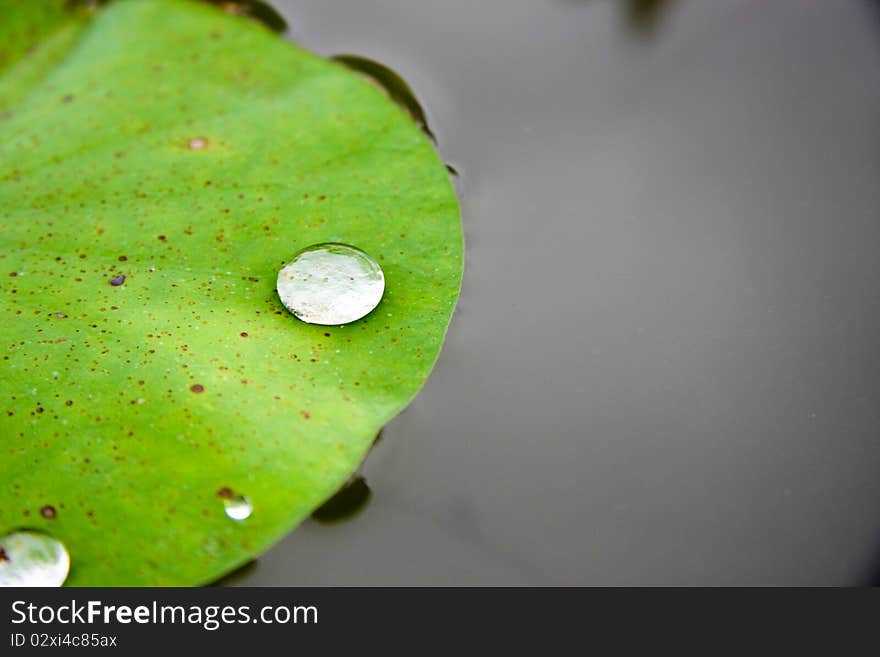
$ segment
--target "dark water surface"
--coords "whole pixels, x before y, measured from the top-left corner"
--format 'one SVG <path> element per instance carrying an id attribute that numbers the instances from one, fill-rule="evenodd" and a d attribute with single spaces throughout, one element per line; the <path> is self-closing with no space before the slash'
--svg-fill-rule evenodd
<path id="1" fill-rule="evenodd" d="M 355 53 L 380 61 L 402 74 L 423 100 L 444 157 L 460 170 L 468 256 L 463 294 L 438 366 L 412 407 L 390 424 L 362 471 L 372 491 L 368 504 L 344 523 L 307 522 L 236 579 L 238 585 L 685 584 L 860 584 L 880 574 L 880 30 L 880 13 L 866 0 L 696 0 L 675 2 L 652 29 L 631 30 L 621 3 L 596 0 L 289 0 L 275 3 L 290 25 L 290 38 L 322 54 Z"/>

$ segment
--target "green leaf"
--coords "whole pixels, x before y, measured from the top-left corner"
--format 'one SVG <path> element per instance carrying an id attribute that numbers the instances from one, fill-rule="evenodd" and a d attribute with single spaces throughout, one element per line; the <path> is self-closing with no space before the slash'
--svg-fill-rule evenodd
<path id="1" fill-rule="evenodd" d="M 0 381 L 0 487 L 0 535 L 23 527 L 48 532 L 69 547 L 71 585 L 188 585 L 208 582 L 263 552 L 341 487 L 358 465 L 380 428 L 411 400 L 425 380 L 438 354 L 458 294 L 462 267 L 462 236 L 458 203 L 443 164 L 413 121 L 382 92 L 342 66 L 298 49 L 251 19 L 229 15 L 213 5 L 182 0 L 120 0 L 90 14 L 58 1 L 0 1 L 0 270 L 3 360 Z M 283 309 L 275 291 L 276 272 L 301 248 L 319 242 L 345 242 L 376 257 L 386 274 L 386 296 L 370 316 L 342 328 L 301 323 Z M 222 497 L 231 492 L 249 497 L 254 513 L 240 523 L 225 516 Z M 46 504 L 55 508 L 54 518 L 40 514 Z M 122 286 L 108 281 L 124 274 Z"/>

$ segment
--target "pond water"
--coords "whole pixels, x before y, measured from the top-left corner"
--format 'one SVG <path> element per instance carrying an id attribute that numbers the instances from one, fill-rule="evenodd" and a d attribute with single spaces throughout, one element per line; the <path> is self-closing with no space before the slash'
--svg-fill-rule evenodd
<path id="1" fill-rule="evenodd" d="M 880 553 L 880 10 L 865 0 L 692 0 L 672 3 L 652 24 L 634 21 L 620 2 L 561 0 L 289 0 L 275 3 L 290 25 L 290 38 L 322 54 L 354 53 L 382 62 L 402 75 L 422 99 L 443 157 L 459 170 L 468 256 L 463 293 L 437 368 L 412 406 L 389 425 L 361 471 L 371 491 L 367 505 L 343 522 L 307 522 L 229 583 L 237 585 L 748 584 L 864 584 L 877 578 Z"/>

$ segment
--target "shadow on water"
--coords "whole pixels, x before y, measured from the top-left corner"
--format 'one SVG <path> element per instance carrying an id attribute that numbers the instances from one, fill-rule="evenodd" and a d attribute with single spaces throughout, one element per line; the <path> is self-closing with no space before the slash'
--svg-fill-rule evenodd
<path id="1" fill-rule="evenodd" d="M 362 56 L 347 54 L 331 56 L 331 59 L 364 76 L 373 82 L 389 96 L 393 101 L 404 109 L 428 137 L 436 143 L 436 138 L 430 129 L 424 109 L 411 88 L 401 76 L 383 64 Z"/>
<path id="2" fill-rule="evenodd" d="M 371 491 L 364 477 L 360 475 L 355 475 L 338 491 L 322 505 L 312 513 L 311 518 L 322 524 L 333 524 L 347 520 L 354 517 L 366 507 L 372 495 Z M 213 587 L 224 587 L 236 584 L 254 573 L 259 564 L 256 559 L 246 563 L 209 584 Z M 377 443 L 381 437 L 381 431 L 376 438 Z"/>
<path id="3" fill-rule="evenodd" d="M 287 28 L 287 23 L 283 17 L 268 3 L 257 0 L 240 0 L 236 1 L 220 0 L 200 0 L 219 7 L 227 13 L 251 18 L 260 22 L 270 29 L 276 32 L 284 32 Z"/>
<path id="4" fill-rule="evenodd" d="M 372 495 L 371 490 L 363 476 L 355 474 L 346 484 L 311 514 L 312 519 L 322 524 L 333 524 L 347 520 L 354 517 L 366 507 Z M 208 586 L 223 587 L 233 585 L 253 574 L 259 562 L 255 559 L 230 572 L 213 582 Z M 383 433 L 380 429 L 371 446 L 371 451 L 381 441 Z"/>
<path id="5" fill-rule="evenodd" d="M 625 0 L 624 5 L 624 17 L 625 23 L 632 32 L 643 35 L 651 35 L 655 33 L 666 14 L 675 0 Z"/>
<path id="6" fill-rule="evenodd" d="M 618 0 L 618 4 L 622 9 L 622 14 L 625 27 L 633 34 L 643 37 L 649 37 L 655 34 L 660 24 L 676 0 Z M 593 0 L 565 0 L 570 4 L 582 5 L 595 2 Z"/>
<path id="7" fill-rule="evenodd" d="M 323 524 L 330 524 L 340 522 L 354 517 L 366 507 L 372 495 L 371 491 L 364 477 L 357 474 L 336 493 L 322 505 L 312 513 L 311 518 L 316 521 Z"/>
<path id="8" fill-rule="evenodd" d="M 403 109 L 436 146 L 438 141 L 428 124 L 426 113 L 423 106 L 408 83 L 397 73 L 388 67 L 376 61 L 362 56 L 347 54 L 339 54 L 329 58 L 357 73 L 379 88 L 396 104 Z M 448 172 L 457 182 L 461 175 L 457 168 L 448 162 L 444 164 Z"/>
<path id="9" fill-rule="evenodd" d="M 343 486 L 312 513 L 310 518 L 322 524 L 331 524 L 352 518 L 365 508 L 372 496 L 372 492 L 364 477 L 356 472 Z M 375 437 L 369 451 L 372 452 L 383 438 L 383 430 L 380 430 Z"/>
<path id="10" fill-rule="evenodd" d="M 362 56 L 347 54 L 339 54 L 330 58 L 365 78 L 380 89 L 396 104 L 403 109 L 430 140 L 437 146 L 438 141 L 428 124 L 426 113 L 423 106 L 408 83 L 397 73 L 388 67 L 376 61 Z M 446 170 L 454 180 L 455 187 L 460 191 L 460 181 L 461 175 L 457 168 L 445 161 Z"/>

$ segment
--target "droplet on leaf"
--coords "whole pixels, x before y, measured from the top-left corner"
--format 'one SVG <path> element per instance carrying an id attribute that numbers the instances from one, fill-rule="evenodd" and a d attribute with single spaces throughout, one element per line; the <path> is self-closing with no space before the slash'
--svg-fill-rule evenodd
<path id="1" fill-rule="evenodd" d="M 230 497 L 224 497 L 223 501 L 226 515 L 233 520 L 241 521 L 249 518 L 254 508 L 248 498 L 242 495 L 235 494 Z"/>
<path id="2" fill-rule="evenodd" d="M 70 565 L 68 552 L 62 543 L 46 534 L 29 531 L 22 531 L 9 534 L 0 538 L 0 587 L 60 587 L 67 577 Z"/>
<path id="3" fill-rule="evenodd" d="M 384 275 L 377 262 L 361 250 L 349 245 L 334 243 L 325 243 L 308 247 L 297 253 L 291 262 L 278 273 L 277 290 L 282 302 L 289 311 L 304 322 L 325 325 L 338 325 L 351 323 L 370 313 L 381 301 L 385 286 Z"/>

